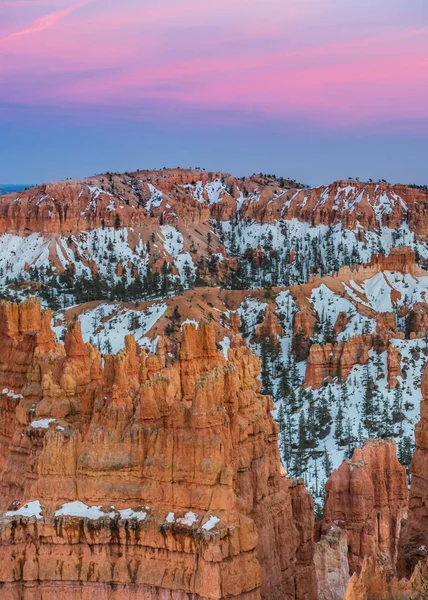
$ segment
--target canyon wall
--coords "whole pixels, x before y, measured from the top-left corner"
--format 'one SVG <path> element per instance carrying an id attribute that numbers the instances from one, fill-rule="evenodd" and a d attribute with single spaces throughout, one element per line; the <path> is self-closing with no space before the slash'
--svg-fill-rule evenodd
<path id="1" fill-rule="evenodd" d="M 133 173 L 117 174 L 108 173 L 80 180 L 49 183 L 2 197 L 0 204 L 0 232 L 22 232 L 69 233 L 103 226 L 114 227 L 119 219 L 123 227 L 139 227 L 162 220 L 163 224 L 181 224 L 188 226 L 207 222 L 209 218 L 228 220 L 238 217 L 263 223 L 272 223 L 281 219 L 297 219 L 315 226 L 342 223 L 347 230 L 360 230 L 360 235 L 364 238 L 364 230 L 375 231 L 380 225 L 396 229 L 404 223 L 421 238 L 426 238 L 428 195 L 426 191 L 402 185 L 392 185 L 385 182 L 369 183 L 354 181 L 337 181 L 330 185 L 307 189 L 295 182 L 264 175 L 256 175 L 240 179 L 225 173 L 182 169 L 170 169 L 161 171 L 138 171 Z"/>
<path id="2" fill-rule="evenodd" d="M 162 339 L 158 341 L 159 355 L 139 351 L 132 336 L 127 337 L 125 350 L 102 360 L 97 348 L 83 342 L 79 322 L 70 323 L 64 345 L 56 343 L 49 325 L 50 313 L 41 311 L 38 301 L 31 300 L 19 305 L 0 303 L 0 379 L 1 383 L 0 478 L 0 575 L 1 597 L 7 600 L 52 600 L 59 597 L 77 600 L 137 598 L 167 600 L 239 598 L 243 600 L 317 600 L 313 550 L 313 503 L 303 484 L 287 480 L 281 468 L 271 398 L 260 394 L 259 361 L 245 346 L 229 350 L 228 362 L 217 350 L 213 326 L 209 323 L 183 326 L 181 346 L 176 357 L 163 350 Z"/>
<path id="3" fill-rule="evenodd" d="M 415 434 L 416 448 L 410 468 L 412 476 L 410 489 L 409 508 L 409 516 L 401 539 L 398 569 L 400 576 L 410 576 L 419 561 L 427 562 L 428 552 L 428 364 L 424 372 L 421 385 L 423 398 L 420 408 L 420 419 L 415 428 Z"/>

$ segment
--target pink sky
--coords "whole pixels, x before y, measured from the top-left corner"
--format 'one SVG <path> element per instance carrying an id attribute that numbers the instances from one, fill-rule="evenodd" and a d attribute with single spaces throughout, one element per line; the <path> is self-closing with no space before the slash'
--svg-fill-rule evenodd
<path id="1" fill-rule="evenodd" d="M 101 172 L 168 166 L 201 166 L 243 174 L 255 171 L 274 172 L 311 184 L 354 176 L 426 183 L 428 120 L 428 0 L 0 0 L 0 183 L 26 183 Z"/>
<path id="2" fill-rule="evenodd" d="M 60 107 L 74 105 L 84 112 L 86 106 L 136 107 L 147 100 L 199 110 L 235 110 L 250 114 L 259 114 L 276 119 L 302 119 L 339 125 L 411 119 L 428 118 L 428 13 L 427 0 L 412 0 L 411 4 L 401 0 L 315 0 L 181 0 L 84 0 L 0 0 L 0 100 L 11 103 Z"/>

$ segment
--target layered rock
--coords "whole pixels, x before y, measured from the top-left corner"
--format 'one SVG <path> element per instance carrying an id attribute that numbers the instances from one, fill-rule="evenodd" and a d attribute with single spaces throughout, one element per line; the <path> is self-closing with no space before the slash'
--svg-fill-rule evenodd
<path id="1" fill-rule="evenodd" d="M 311 346 L 311 336 L 313 335 L 316 323 L 316 318 L 312 311 L 308 310 L 301 310 L 295 314 L 293 322 L 293 328 L 292 351 L 298 361 L 307 360 Z"/>
<path id="2" fill-rule="evenodd" d="M 410 576 L 418 562 L 427 560 L 428 552 L 428 365 L 424 372 L 421 385 L 423 399 L 420 406 L 420 420 L 415 427 L 415 435 L 416 449 L 410 467 L 410 471 L 412 476 L 410 490 L 408 519 L 400 543 L 400 547 L 398 571 L 400 576 Z"/>
<path id="3" fill-rule="evenodd" d="M 268 305 L 265 311 L 265 315 L 261 324 L 256 327 L 254 338 L 254 342 L 258 343 L 267 338 L 270 340 L 271 344 L 276 345 L 278 344 L 278 337 L 284 336 L 284 331 L 275 312 L 274 306 Z"/>
<path id="4" fill-rule="evenodd" d="M 225 220 L 236 218 L 238 214 L 241 218 L 265 223 L 294 218 L 312 225 L 332 225 L 340 223 L 349 230 L 377 230 L 380 225 L 393 228 L 406 224 L 420 237 L 426 237 L 427 226 L 426 219 L 428 192 L 404 186 L 385 183 L 366 183 L 354 181 L 338 181 L 328 186 L 306 189 L 294 182 L 263 175 L 239 179 L 225 173 L 183 169 L 172 169 L 160 171 L 140 171 L 122 174 L 105 174 L 78 181 L 65 181 L 48 184 L 2 197 L 0 204 L 0 231 L 64 233 L 90 229 L 104 225 L 113 227 L 119 223 L 126 227 L 142 226 L 151 220 L 158 222 L 161 215 L 163 224 L 182 222 L 185 226 L 205 222 L 210 218 Z"/>
<path id="5" fill-rule="evenodd" d="M 390 576 L 394 575 L 402 519 L 406 517 L 408 500 L 406 470 L 397 460 L 395 441 L 390 440 L 366 442 L 362 448 L 355 450 L 352 460 L 346 460 L 332 474 L 326 485 L 326 500 L 324 510 L 324 530 L 334 525 L 346 530 L 350 573 L 360 572 L 365 557 L 382 558 L 384 565 L 388 567 Z"/>
<path id="6" fill-rule="evenodd" d="M 78 323 L 70 323 L 64 346 L 55 343 L 49 327 L 50 313 L 41 313 L 39 304 L 32 301 L 20 307 L 4 303 L 0 308 L 0 334 L 7 347 L 0 353 L 0 374 L 16 387 L 1 394 L 2 430 L 1 510 L 0 525 L 0 581 L 5 600 L 67 597 L 82 600 L 97 598 L 120 600 L 127 597 L 163 600 L 240 598 L 248 600 L 267 599 L 317 599 L 313 559 L 313 504 L 302 484 L 288 482 L 281 471 L 277 441 L 277 428 L 271 416 L 272 399 L 260 394 L 259 360 L 244 346 L 229 350 L 229 362 L 217 351 L 212 323 L 183 327 L 181 348 L 175 360 L 160 339 L 158 356 L 139 351 L 132 336 L 127 338 L 125 350 L 114 356 L 106 356 L 103 365 L 97 349 L 83 342 Z M 19 368 L 14 371 L 12 356 L 19 357 Z"/>
<path id="7" fill-rule="evenodd" d="M 381 561 L 369 557 L 364 560 L 360 575 L 354 573 L 349 582 L 344 598 L 344 600 L 370 600 L 374 599 L 379 600 L 408 600 L 412 598 L 416 600 L 421 600 L 426 597 L 426 589 L 421 576 L 423 571 L 416 570 L 414 574 L 410 580 L 404 579 L 399 580 L 395 577 L 391 578 L 390 573 L 389 565 L 383 565 Z"/>
<path id="8" fill-rule="evenodd" d="M 314 556 L 319 600 L 343 600 L 349 581 L 348 547 L 346 530 L 333 525 L 331 525 L 315 546 L 315 552 Z"/>
<path id="9" fill-rule="evenodd" d="M 398 376 L 402 377 L 401 364 L 401 355 L 399 351 L 396 347 L 392 345 L 388 345 L 387 354 L 388 385 L 391 389 L 395 389 L 398 383 Z"/>
<path id="10" fill-rule="evenodd" d="M 309 355 L 305 375 L 305 385 L 316 389 L 320 388 L 324 381 L 333 379 L 335 377 L 344 382 L 355 365 L 363 365 L 367 363 L 369 356 L 369 352 L 373 345 L 373 335 L 357 335 L 344 342 L 330 343 L 322 345 L 315 344 L 310 347 Z"/>

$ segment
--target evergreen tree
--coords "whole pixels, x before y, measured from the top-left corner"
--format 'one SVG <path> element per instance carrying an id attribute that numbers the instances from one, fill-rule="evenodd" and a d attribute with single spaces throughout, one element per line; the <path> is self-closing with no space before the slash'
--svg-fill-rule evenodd
<path id="1" fill-rule="evenodd" d="M 326 478 L 330 477 L 332 470 L 332 463 L 328 452 L 325 445 L 324 444 L 323 464 L 325 475 Z"/>
<path id="2" fill-rule="evenodd" d="M 341 402 L 339 399 L 338 411 L 335 420 L 335 428 L 334 437 L 337 445 L 339 446 L 343 445 L 344 437 L 344 416 Z"/>
<path id="3" fill-rule="evenodd" d="M 382 399 L 382 412 L 380 425 L 380 429 L 379 433 L 380 437 L 385 438 L 391 437 L 393 434 L 393 422 L 392 422 L 389 397 L 387 393 Z"/>
<path id="4" fill-rule="evenodd" d="M 306 417 L 305 412 L 306 411 L 302 410 L 299 416 L 298 433 L 298 448 L 302 450 L 306 449 L 307 439 L 307 432 Z"/>
<path id="5" fill-rule="evenodd" d="M 319 403 L 317 407 L 317 419 L 320 430 L 323 430 L 330 425 L 332 420 L 330 411 L 329 404 L 325 395 L 322 395 L 320 399 Z"/>
<path id="6" fill-rule="evenodd" d="M 403 413 L 403 394 L 402 389 L 399 383 L 398 383 L 394 390 L 393 411 L 393 419 L 394 423 L 399 423 L 399 435 L 402 436 L 403 434 L 403 421 L 405 417 Z"/>
<path id="7" fill-rule="evenodd" d="M 264 337 L 262 341 L 261 348 L 261 378 L 263 386 L 262 389 L 262 393 L 268 395 L 273 395 L 272 374 L 272 356 L 271 351 L 270 342 L 268 337 Z"/>

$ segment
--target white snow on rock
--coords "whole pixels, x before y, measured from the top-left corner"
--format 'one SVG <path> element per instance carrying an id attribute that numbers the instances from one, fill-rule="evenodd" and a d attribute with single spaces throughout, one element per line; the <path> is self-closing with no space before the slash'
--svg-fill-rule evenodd
<path id="1" fill-rule="evenodd" d="M 196 523 L 199 519 L 198 515 L 197 515 L 193 512 L 190 511 L 186 513 L 184 517 L 176 519 L 176 523 L 190 527 Z"/>
<path id="2" fill-rule="evenodd" d="M 30 517 L 34 516 L 38 519 L 42 519 L 42 508 L 39 500 L 35 500 L 26 504 L 20 508 L 14 511 L 7 511 L 5 514 L 6 517 L 17 517 L 15 516 Z"/>
<path id="3" fill-rule="evenodd" d="M 110 353 L 115 354 L 125 347 L 125 337 L 130 334 L 134 334 L 137 344 L 146 347 L 147 335 L 167 310 L 167 305 L 161 302 L 152 304 L 144 310 L 134 310 L 126 308 L 119 304 L 101 304 L 80 314 L 78 318 L 81 324 L 82 336 L 85 342 L 91 341 L 99 346 L 101 353 Z M 59 339 L 65 330 L 65 321 L 61 325 L 53 327 L 55 333 Z M 54 320 L 61 320 L 61 314 L 56 314 Z"/>
<path id="4" fill-rule="evenodd" d="M 143 521 L 145 520 L 147 516 L 147 512 L 141 511 L 134 511 L 133 509 L 127 508 L 129 509 L 125 509 L 119 510 L 119 514 L 121 519 L 135 519 L 139 521 Z"/>
<path id="5" fill-rule="evenodd" d="M 221 521 L 218 517 L 211 515 L 207 521 L 202 525 L 202 529 L 206 531 L 210 531 L 215 528 L 215 526 Z"/>
<path id="6" fill-rule="evenodd" d="M 44 418 L 46 419 L 41 419 L 32 421 L 30 425 L 33 429 L 47 429 L 49 428 L 49 424 L 55 421 L 55 419 L 53 418 Z"/>
<path id="7" fill-rule="evenodd" d="M 108 517 L 112 518 L 116 515 L 114 511 L 105 513 L 101 510 L 101 506 L 89 506 L 79 501 L 75 501 L 63 504 L 62 507 L 55 512 L 55 516 L 62 516 L 81 517 L 96 520 L 104 517 Z"/>
<path id="8" fill-rule="evenodd" d="M 392 312 L 393 309 L 391 299 L 391 288 L 388 284 L 387 281 L 382 273 L 378 273 L 373 277 L 365 282 L 364 285 L 365 293 L 371 307 L 377 312 L 383 313 L 386 312 Z"/>
<path id="9" fill-rule="evenodd" d="M 226 189 L 223 183 L 218 178 L 214 182 L 205 184 L 205 189 L 208 195 L 209 204 L 215 204 L 219 202 L 223 199 L 224 194 L 226 193 Z"/>
<path id="10" fill-rule="evenodd" d="M 163 237 L 163 244 L 165 249 L 171 256 L 176 257 L 182 252 L 184 241 L 182 234 L 174 227 L 170 225 L 163 225 L 161 229 Z"/>
<path id="11" fill-rule="evenodd" d="M 190 273 L 190 277 L 194 277 L 196 273 L 196 267 L 191 256 L 188 252 L 183 252 L 176 256 L 174 260 L 174 264 L 177 268 L 179 272 L 181 281 L 184 284 L 189 282 L 187 280 Z"/>
<path id="12" fill-rule="evenodd" d="M 230 338 L 226 336 L 219 342 L 220 347 L 221 346 L 224 356 L 225 359 L 228 360 L 228 353 L 230 346 Z"/>
<path id="13" fill-rule="evenodd" d="M 173 512 L 169 512 L 165 520 L 169 523 L 173 523 L 175 520 L 175 514 Z"/>
<path id="14" fill-rule="evenodd" d="M 153 208 L 157 208 L 161 206 L 163 197 L 163 193 L 153 186 L 151 183 L 147 183 L 151 193 L 151 196 L 149 200 L 146 204 L 146 210 L 149 211 Z"/>
<path id="15" fill-rule="evenodd" d="M 186 319 L 186 320 L 182 322 L 181 327 L 181 331 L 185 325 L 189 324 L 194 325 L 197 330 L 199 326 L 199 322 L 190 319 Z"/>

